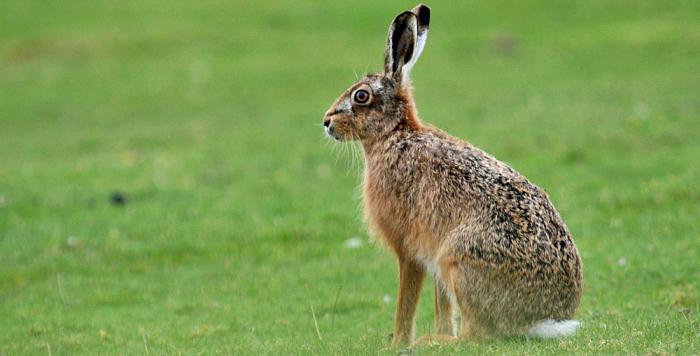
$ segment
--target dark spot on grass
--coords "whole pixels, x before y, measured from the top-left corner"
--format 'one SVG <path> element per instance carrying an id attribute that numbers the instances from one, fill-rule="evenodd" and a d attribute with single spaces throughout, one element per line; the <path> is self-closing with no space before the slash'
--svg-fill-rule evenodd
<path id="1" fill-rule="evenodd" d="M 118 191 L 114 191 L 110 196 L 110 203 L 115 206 L 122 206 L 126 204 L 127 200 L 127 199 L 124 193 Z"/>
<path id="2" fill-rule="evenodd" d="M 518 41 L 514 38 L 512 34 L 508 33 L 498 33 L 492 40 L 492 47 L 494 52 L 499 55 L 506 56 L 513 56 L 518 48 Z"/>

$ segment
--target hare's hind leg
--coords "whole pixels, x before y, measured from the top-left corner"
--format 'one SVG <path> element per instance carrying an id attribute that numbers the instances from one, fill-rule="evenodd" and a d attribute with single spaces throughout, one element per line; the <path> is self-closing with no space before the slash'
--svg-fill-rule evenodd
<path id="1" fill-rule="evenodd" d="M 460 330 L 458 338 L 461 340 L 470 341 L 477 341 L 481 340 L 485 338 L 487 334 L 480 326 L 477 322 L 472 309 L 468 306 L 463 303 L 460 306 L 460 313 L 461 317 L 460 326 Z"/>
<path id="2" fill-rule="evenodd" d="M 459 340 L 455 336 L 453 316 L 453 308 L 452 297 L 453 293 L 450 286 L 446 284 L 441 279 L 441 272 L 435 276 L 435 325 L 435 333 L 421 336 L 414 345 L 425 345 L 442 344 Z"/>
<path id="3" fill-rule="evenodd" d="M 439 260 L 439 281 L 436 285 L 436 324 L 437 334 L 423 335 L 415 344 L 432 344 L 459 341 L 477 341 L 483 339 L 487 334 L 484 329 L 480 326 L 474 312 L 474 308 L 470 305 L 468 276 L 460 265 L 459 259 L 449 254 L 445 254 Z M 461 318 L 459 334 L 455 338 L 454 333 L 453 322 L 451 316 L 451 307 L 450 298 L 454 298 L 459 309 Z M 445 331 L 449 327 L 449 333 L 443 333 L 440 331 Z M 449 315 L 449 321 L 445 318 Z"/>
<path id="4" fill-rule="evenodd" d="M 464 273 L 459 264 L 458 259 L 450 255 L 444 255 L 439 260 L 439 272 L 436 283 L 436 314 L 435 318 L 437 334 L 423 335 L 415 344 L 431 344 L 451 342 L 462 340 L 478 340 L 483 338 L 481 330 L 476 322 L 475 316 L 469 304 L 465 281 Z M 452 316 L 452 306 L 450 298 L 454 298 L 459 309 L 461 318 L 460 330 L 458 336 L 454 336 L 454 330 Z"/>
<path id="5" fill-rule="evenodd" d="M 454 282 L 455 298 L 456 298 L 460 313 L 460 327 L 458 337 L 460 340 L 471 341 L 478 341 L 486 338 L 490 333 L 488 328 L 482 325 L 478 315 L 475 306 L 471 304 L 471 296 L 468 294 L 473 292 L 465 282 L 465 279 L 463 275 L 458 275 L 454 277 Z M 455 269 L 455 274 L 462 272 L 460 269 Z"/>
<path id="6" fill-rule="evenodd" d="M 439 266 L 442 283 L 446 286 L 459 309 L 460 315 L 460 324 L 458 339 L 476 341 L 486 338 L 492 334 L 488 321 L 483 318 L 483 311 L 480 304 L 483 283 L 482 270 L 469 263 L 468 257 L 464 252 L 468 244 L 469 239 L 477 233 L 466 226 L 460 226 L 453 231 L 444 242 L 439 261 Z"/>

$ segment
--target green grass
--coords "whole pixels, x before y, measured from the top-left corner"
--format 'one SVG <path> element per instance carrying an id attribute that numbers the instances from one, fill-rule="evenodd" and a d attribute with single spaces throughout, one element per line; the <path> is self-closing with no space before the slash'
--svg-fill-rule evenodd
<path id="1" fill-rule="evenodd" d="M 380 69 L 386 28 L 394 14 L 415 4 L 408 2 L 286 2 L 154 1 L 84 2 L 2 1 L 0 11 L 0 354 L 91 354 L 104 353 L 365 354 L 388 353 L 398 272 L 391 254 L 370 241 L 361 221 L 357 190 L 359 171 L 350 154 L 321 136 L 321 115 L 358 72 Z M 504 339 L 475 344 L 419 348 L 418 353 L 649 353 L 700 354 L 700 48 L 700 1 L 600 1 L 561 3 L 556 1 L 435 3 L 430 39 L 414 73 L 415 93 L 422 118 L 489 151 L 547 189 L 573 234 L 584 261 L 585 293 L 578 317 L 584 326 L 574 338 L 551 341 Z M 432 329 L 432 292 L 426 285 L 417 320 L 417 332 L 424 335 Z M 108 199 L 113 191 L 124 192 L 128 200 L 125 206 L 112 206 Z M 344 248 L 344 241 L 355 236 L 367 242 L 359 249 Z M 322 338 L 317 337 L 311 306 Z"/>

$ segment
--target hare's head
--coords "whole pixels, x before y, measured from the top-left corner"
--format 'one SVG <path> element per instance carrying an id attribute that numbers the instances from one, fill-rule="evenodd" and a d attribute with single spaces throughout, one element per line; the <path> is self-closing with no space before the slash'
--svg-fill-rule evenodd
<path id="1" fill-rule="evenodd" d="M 340 141 L 376 139 L 396 129 L 420 127 L 415 111 L 411 94 L 410 71 L 423 50 L 426 41 L 430 16 L 430 8 L 425 5 L 418 5 L 413 10 L 400 13 L 393 21 L 389 29 L 385 51 L 384 72 L 367 75 L 348 88 L 335 102 L 324 115 L 324 127 L 327 135 Z"/>

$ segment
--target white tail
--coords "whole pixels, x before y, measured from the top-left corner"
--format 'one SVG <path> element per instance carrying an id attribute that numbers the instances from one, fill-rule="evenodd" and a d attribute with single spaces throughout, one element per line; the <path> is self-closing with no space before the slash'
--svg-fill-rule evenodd
<path id="1" fill-rule="evenodd" d="M 529 329 L 527 333 L 528 336 L 536 337 L 545 339 L 567 337 L 576 333 L 580 325 L 580 322 L 575 320 L 566 320 L 556 321 L 552 319 L 548 319 L 538 323 Z"/>

